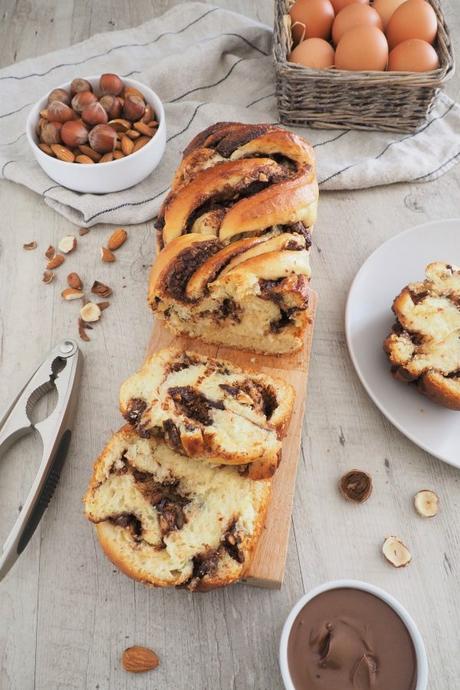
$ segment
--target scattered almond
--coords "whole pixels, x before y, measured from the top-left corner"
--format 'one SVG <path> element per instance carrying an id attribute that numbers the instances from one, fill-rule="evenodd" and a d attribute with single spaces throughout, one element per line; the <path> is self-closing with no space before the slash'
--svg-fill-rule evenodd
<path id="1" fill-rule="evenodd" d="M 122 656 L 122 665 L 126 671 L 136 673 L 146 672 L 155 669 L 159 664 L 159 660 L 156 654 L 151 650 L 145 647 L 135 646 L 125 649 Z"/>
<path id="2" fill-rule="evenodd" d="M 82 298 L 84 294 L 83 291 L 73 288 L 68 288 L 64 289 L 61 293 L 61 295 L 65 300 L 69 301 Z"/>
<path id="3" fill-rule="evenodd" d="M 58 244 L 58 248 L 62 253 L 67 254 L 73 251 L 77 245 L 77 241 L 74 235 L 69 235 L 62 238 Z"/>
<path id="4" fill-rule="evenodd" d="M 46 268 L 50 270 L 57 268 L 65 261 L 65 257 L 61 254 L 55 254 L 48 262 Z"/>
<path id="5" fill-rule="evenodd" d="M 117 259 L 116 258 L 112 251 L 106 247 L 102 247 L 101 250 L 101 260 L 104 262 L 113 262 Z"/>
<path id="6" fill-rule="evenodd" d="M 89 233 L 90 232 L 90 228 L 83 228 L 83 227 L 79 229 L 79 235 L 82 236 L 83 236 Z"/>
<path id="7" fill-rule="evenodd" d="M 78 327 L 79 335 L 82 340 L 86 342 L 90 342 L 90 339 L 87 333 L 86 334 L 86 329 L 91 328 L 93 328 L 87 324 L 80 318 L 78 321 Z"/>
<path id="8" fill-rule="evenodd" d="M 107 242 L 107 246 L 109 250 L 114 251 L 120 248 L 125 242 L 127 238 L 127 231 L 123 228 L 118 228 L 111 234 Z"/>
<path id="9" fill-rule="evenodd" d="M 126 155 L 130 155 L 133 151 L 134 147 L 134 143 L 133 142 L 130 138 L 125 135 L 124 134 L 121 138 L 121 148 L 122 152 Z"/>
<path id="10" fill-rule="evenodd" d="M 72 288 L 78 290 L 82 290 L 83 288 L 83 284 L 79 276 L 76 272 L 73 272 L 68 274 L 67 278 L 67 282 L 70 288 Z"/>
<path id="11" fill-rule="evenodd" d="M 391 536 L 386 538 L 382 547 L 383 556 L 396 568 L 407 566 L 411 560 L 411 555 L 408 549 L 400 539 L 394 536 Z"/>
<path id="12" fill-rule="evenodd" d="M 414 497 L 414 506 L 418 514 L 424 517 L 433 517 L 437 515 L 439 508 L 439 499 L 436 493 L 430 490 L 420 490 Z"/>
<path id="13" fill-rule="evenodd" d="M 91 292 L 99 296 L 107 298 L 111 295 L 112 295 L 112 289 L 108 286 L 99 281 L 95 280 L 91 288 Z"/>
<path id="14" fill-rule="evenodd" d="M 52 151 L 58 159 L 64 162 L 68 162 L 72 163 L 75 159 L 75 155 L 73 154 L 71 150 L 59 144 L 51 144 Z"/>
<path id="15" fill-rule="evenodd" d="M 95 303 L 90 301 L 85 304 L 80 311 L 80 315 L 81 319 L 85 322 L 94 322 L 99 320 L 101 313 L 99 306 Z"/>
<path id="16" fill-rule="evenodd" d="M 31 250 L 35 250 L 37 247 L 37 243 L 35 240 L 28 243 L 23 244 L 23 249 L 26 250 L 30 251 Z"/>
<path id="17" fill-rule="evenodd" d="M 138 151 L 150 141 L 150 138 L 146 136 L 141 136 L 140 138 L 136 140 L 134 145 L 133 152 L 133 153 Z"/>
<path id="18" fill-rule="evenodd" d="M 49 260 L 53 258 L 55 256 L 56 252 L 54 246 L 50 245 L 46 251 L 45 253 L 45 257 Z"/>
<path id="19" fill-rule="evenodd" d="M 45 284 L 49 284 L 50 283 L 54 280 L 55 276 L 55 274 L 51 271 L 48 270 L 44 271 L 42 280 Z"/>

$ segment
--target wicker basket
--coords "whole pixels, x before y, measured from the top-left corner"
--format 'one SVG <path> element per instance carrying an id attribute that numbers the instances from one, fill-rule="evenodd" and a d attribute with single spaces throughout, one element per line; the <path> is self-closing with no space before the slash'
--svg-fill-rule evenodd
<path id="1" fill-rule="evenodd" d="M 428 0 L 438 16 L 438 32 L 435 46 L 440 59 L 440 67 L 432 72 L 418 73 L 394 72 L 355 72 L 333 69 L 312 69 L 289 63 L 287 58 L 292 46 L 289 11 L 295 0 L 275 0 L 274 56 L 276 75 L 278 105 L 281 123 L 323 128 L 379 130 L 414 132 L 424 124 L 440 88 L 454 73 L 454 60 L 451 41 L 439 0 Z"/>

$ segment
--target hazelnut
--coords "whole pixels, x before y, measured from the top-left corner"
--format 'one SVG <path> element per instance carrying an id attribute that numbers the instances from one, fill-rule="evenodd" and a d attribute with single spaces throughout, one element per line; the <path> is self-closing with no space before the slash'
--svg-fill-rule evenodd
<path id="1" fill-rule="evenodd" d="M 123 95 L 125 99 L 128 95 L 133 95 L 138 97 L 142 99 L 144 99 L 144 97 L 142 93 L 137 89 L 135 87 L 127 86 L 124 90 Z"/>
<path id="2" fill-rule="evenodd" d="M 70 90 L 73 97 L 77 92 L 87 91 L 92 91 L 92 87 L 90 83 L 85 79 L 79 78 L 75 78 L 71 83 Z"/>
<path id="3" fill-rule="evenodd" d="M 85 144 L 88 140 L 88 131 L 84 125 L 80 120 L 74 120 L 65 123 L 62 125 L 61 134 L 62 141 L 68 146 L 72 148 Z"/>
<path id="4" fill-rule="evenodd" d="M 135 121 L 139 120 L 144 115 L 145 109 L 145 104 L 144 100 L 134 95 L 128 95 L 125 99 L 124 103 L 123 112 L 124 117 L 130 120 Z"/>
<path id="5" fill-rule="evenodd" d="M 107 124 L 97 124 L 89 133 L 89 141 L 91 148 L 92 148 L 99 153 L 107 153 L 113 151 L 116 145 L 117 137 L 115 130 Z"/>
<path id="6" fill-rule="evenodd" d="M 42 142 L 49 145 L 54 144 L 59 144 L 61 140 L 60 132 L 63 125 L 59 122 L 46 122 L 42 124 L 40 131 L 40 137 Z"/>
<path id="7" fill-rule="evenodd" d="M 77 113 L 81 113 L 86 107 L 92 103 L 97 102 L 97 98 L 93 92 L 89 91 L 81 91 L 76 93 L 71 102 L 72 107 Z"/>
<path id="8" fill-rule="evenodd" d="M 90 125 L 106 124 L 108 121 L 108 117 L 107 113 L 99 102 L 95 102 L 90 104 L 82 111 L 81 116 L 84 122 Z"/>
<path id="9" fill-rule="evenodd" d="M 102 75 L 101 75 L 99 84 L 101 92 L 105 95 L 105 94 L 109 94 L 117 96 L 121 93 L 124 87 L 123 83 L 119 76 L 115 74 L 107 73 Z"/>
<path id="10" fill-rule="evenodd" d="M 59 101 L 54 101 L 48 105 L 48 119 L 51 121 L 63 123 L 75 119 L 75 114 L 71 108 L 67 105 Z"/>
<path id="11" fill-rule="evenodd" d="M 100 98 L 99 102 L 107 113 L 109 119 L 114 119 L 118 118 L 121 114 L 122 110 L 122 102 L 120 98 L 111 94 L 107 94 Z"/>
<path id="12" fill-rule="evenodd" d="M 57 88 L 50 92 L 48 99 L 48 105 L 54 101 L 58 101 L 70 106 L 70 96 L 68 92 L 63 89 Z"/>

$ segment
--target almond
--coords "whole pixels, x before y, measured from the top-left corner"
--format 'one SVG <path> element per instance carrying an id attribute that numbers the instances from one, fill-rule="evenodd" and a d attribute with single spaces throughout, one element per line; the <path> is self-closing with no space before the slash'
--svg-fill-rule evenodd
<path id="1" fill-rule="evenodd" d="M 26 250 L 30 251 L 31 250 L 35 250 L 37 247 L 37 243 L 35 240 L 28 243 L 23 244 L 23 249 Z"/>
<path id="2" fill-rule="evenodd" d="M 73 251 L 77 245 L 77 241 L 74 235 L 69 235 L 62 238 L 58 244 L 58 248 L 62 253 L 67 254 Z"/>
<path id="3" fill-rule="evenodd" d="M 140 132 L 137 131 L 133 129 L 131 129 L 126 132 L 126 136 L 130 138 L 131 139 L 137 139 L 141 136 Z"/>
<path id="4" fill-rule="evenodd" d="M 112 289 L 108 286 L 99 281 L 95 280 L 91 288 L 91 292 L 101 297 L 105 297 L 106 298 L 112 295 Z"/>
<path id="5" fill-rule="evenodd" d="M 155 114 L 152 107 L 148 104 L 147 104 L 143 117 L 142 116 L 142 121 L 146 123 L 150 121 L 151 121 Z"/>
<path id="6" fill-rule="evenodd" d="M 80 315 L 81 319 L 85 322 L 94 322 L 99 320 L 101 314 L 101 310 L 97 304 L 93 302 L 89 302 L 83 306 L 80 311 Z"/>
<path id="7" fill-rule="evenodd" d="M 135 141 L 133 152 L 137 151 L 147 144 L 150 140 L 150 138 L 146 136 L 141 136 L 140 138 Z"/>
<path id="8" fill-rule="evenodd" d="M 98 162 L 101 158 L 101 154 L 92 149 L 90 146 L 86 145 L 80 145 L 79 148 L 82 154 L 87 156 L 93 160 L 94 162 Z"/>
<path id="9" fill-rule="evenodd" d="M 152 120 L 152 121 L 146 123 L 149 128 L 156 130 L 158 126 L 158 122 L 156 120 Z"/>
<path id="10" fill-rule="evenodd" d="M 82 298 L 84 294 L 83 291 L 73 288 L 70 287 L 65 289 L 61 292 L 61 295 L 64 299 L 68 301 Z"/>
<path id="11" fill-rule="evenodd" d="M 90 228 L 85 228 L 83 227 L 79 229 L 79 235 L 82 236 L 83 236 L 89 233 L 90 232 Z"/>
<path id="12" fill-rule="evenodd" d="M 107 242 L 107 246 L 109 250 L 114 251 L 120 248 L 125 242 L 127 238 L 127 231 L 123 228 L 118 228 L 112 233 Z"/>
<path id="13" fill-rule="evenodd" d="M 51 148 L 48 144 L 43 143 L 39 143 L 38 145 L 41 150 L 48 155 L 53 156 L 54 158 L 54 154 Z"/>
<path id="14" fill-rule="evenodd" d="M 122 656 L 122 663 L 125 670 L 129 672 L 138 673 L 144 672 L 155 669 L 159 664 L 159 660 L 156 654 L 151 650 L 145 647 L 136 646 L 125 649 Z"/>
<path id="15" fill-rule="evenodd" d="M 56 157 L 60 160 L 64 162 L 69 162 L 71 163 L 75 161 L 75 157 L 71 150 L 59 144 L 51 144 L 51 148 Z"/>
<path id="16" fill-rule="evenodd" d="M 133 128 L 141 133 L 141 134 L 150 138 L 153 137 L 154 131 L 144 122 L 140 121 L 133 123 Z"/>
<path id="17" fill-rule="evenodd" d="M 63 255 L 59 254 L 55 254 L 48 262 L 46 267 L 49 271 L 50 270 L 57 268 L 65 261 L 65 257 Z"/>
<path id="18" fill-rule="evenodd" d="M 125 154 L 120 150 L 115 150 L 113 153 L 113 159 L 116 160 L 120 159 L 125 157 Z"/>
<path id="19" fill-rule="evenodd" d="M 55 276 L 55 274 L 51 271 L 46 270 L 43 274 L 42 280 L 45 284 L 49 284 L 50 283 L 54 280 Z"/>
<path id="20" fill-rule="evenodd" d="M 117 132 L 127 132 L 130 128 L 131 130 L 131 124 L 128 120 L 122 119 L 116 119 L 109 121 L 109 125 Z"/>
<path id="21" fill-rule="evenodd" d="M 55 256 L 56 252 L 54 246 L 50 245 L 46 251 L 45 253 L 45 257 L 50 260 L 51 259 Z"/>
<path id="22" fill-rule="evenodd" d="M 113 152 L 109 152 L 104 154 L 99 161 L 99 163 L 103 163 L 112 162 L 113 160 Z"/>
<path id="23" fill-rule="evenodd" d="M 82 290 L 83 286 L 83 284 L 79 276 L 76 272 L 73 272 L 67 275 L 67 282 L 70 288 L 72 288 L 78 290 Z"/>
<path id="24" fill-rule="evenodd" d="M 121 148 L 122 152 L 126 155 L 130 155 L 133 151 L 134 147 L 134 143 L 133 142 L 128 136 L 124 135 L 121 138 Z"/>
<path id="25" fill-rule="evenodd" d="M 112 251 L 106 247 L 102 247 L 101 250 L 101 260 L 104 262 L 112 262 L 116 261 L 116 258 Z"/>
<path id="26" fill-rule="evenodd" d="M 75 162 L 81 164 L 93 164 L 96 162 L 89 157 L 89 156 L 82 154 L 81 155 L 77 155 L 75 159 Z"/>

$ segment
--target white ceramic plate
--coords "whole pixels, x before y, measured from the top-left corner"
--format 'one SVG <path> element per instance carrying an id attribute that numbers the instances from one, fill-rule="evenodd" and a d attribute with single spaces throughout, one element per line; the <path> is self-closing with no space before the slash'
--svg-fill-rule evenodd
<path id="1" fill-rule="evenodd" d="M 379 247 L 365 262 L 354 279 L 348 296 L 345 320 L 347 343 L 354 366 L 363 385 L 375 404 L 398 429 L 416 444 L 441 460 L 460 468 L 460 412 L 452 411 L 432 403 L 418 392 L 415 387 L 394 380 L 390 373 L 390 364 L 381 346 L 395 320 L 391 309 L 392 301 L 407 283 L 423 280 L 425 265 L 438 260 L 460 265 L 460 218 L 432 222 L 414 227 L 392 238 Z"/>

